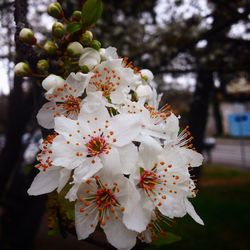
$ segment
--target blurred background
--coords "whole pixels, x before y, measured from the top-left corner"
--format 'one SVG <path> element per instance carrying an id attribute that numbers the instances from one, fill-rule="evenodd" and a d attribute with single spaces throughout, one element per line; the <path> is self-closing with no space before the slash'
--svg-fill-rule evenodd
<path id="1" fill-rule="evenodd" d="M 189 125 L 193 136 L 195 148 L 204 154 L 206 160 L 200 172 L 195 173 L 199 180 L 199 195 L 193 202 L 198 212 L 205 222 L 204 228 L 198 225 L 188 217 L 177 221 L 176 225 L 166 230 L 173 233 L 166 234 L 171 245 L 165 246 L 159 242 L 151 247 L 155 249 L 182 249 L 227 250 L 234 249 L 245 250 L 250 249 L 250 136 L 250 4 L 249 0 L 149 0 L 139 1 L 125 0 L 121 1 L 111 0 L 104 0 L 105 9 L 102 18 L 93 30 L 95 37 L 102 42 L 103 47 L 112 46 L 117 47 L 120 55 L 129 57 L 138 68 L 147 68 L 153 71 L 158 91 L 163 93 L 162 104 L 167 103 L 171 104 L 175 113 L 182 117 L 182 126 Z M 0 159 L 0 249 L 5 245 L 10 249 L 35 249 L 39 250 L 50 249 L 107 249 L 102 247 L 83 242 L 78 242 L 72 235 L 64 239 L 60 236 L 48 236 L 47 230 L 46 203 L 47 196 L 28 197 L 26 191 L 37 171 L 33 167 L 41 134 L 35 118 L 37 112 L 44 100 L 41 89 L 30 79 L 24 80 L 14 76 L 13 69 L 16 62 L 33 59 L 28 47 L 18 42 L 17 35 L 22 27 L 31 27 L 40 41 L 44 40 L 55 21 L 45 13 L 50 0 L 0 0 Z M 83 1 L 78 0 L 62 0 L 61 2 L 66 14 L 79 9 Z"/>

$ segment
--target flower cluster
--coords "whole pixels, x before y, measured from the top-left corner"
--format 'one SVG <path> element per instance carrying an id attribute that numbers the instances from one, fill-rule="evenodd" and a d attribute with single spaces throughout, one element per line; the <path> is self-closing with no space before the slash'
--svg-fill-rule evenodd
<path id="1" fill-rule="evenodd" d="M 48 193 L 55 190 L 59 192 L 66 186 L 69 190 L 64 198 L 75 203 L 75 219 L 76 231 L 79 239 L 84 239 L 94 232 L 98 224 L 103 229 L 109 242 L 118 249 L 131 249 L 139 238 L 144 242 L 150 242 L 155 235 L 163 230 L 161 224 L 177 217 L 182 217 L 188 213 L 196 222 L 203 224 L 189 200 L 196 195 L 195 184 L 190 176 L 189 169 L 201 165 L 203 157 L 192 148 L 190 134 L 187 129 L 180 131 L 179 120 L 167 105 L 159 109 L 160 97 L 153 86 L 153 74 L 148 70 L 140 70 L 136 68 L 126 59 L 120 58 L 117 54 L 116 49 L 112 47 L 97 50 L 89 47 L 76 50 L 80 53 L 79 66 L 87 71 L 73 72 L 65 79 L 55 75 L 49 75 L 42 83 L 47 101 L 40 110 L 37 116 L 39 124 L 46 129 L 54 129 L 54 133 L 43 140 L 37 159 L 39 163 L 35 166 L 40 170 L 28 191 L 29 195 L 38 195 Z M 71 50 L 75 49 L 72 43 Z"/>

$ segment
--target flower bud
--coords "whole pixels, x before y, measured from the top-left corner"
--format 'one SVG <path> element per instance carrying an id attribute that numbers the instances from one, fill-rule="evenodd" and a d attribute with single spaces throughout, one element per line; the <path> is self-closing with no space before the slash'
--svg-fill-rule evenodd
<path id="1" fill-rule="evenodd" d="M 78 42 L 73 42 L 69 44 L 67 48 L 67 53 L 72 56 L 78 56 L 82 54 L 84 50 L 83 46 Z"/>
<path id="2" fill-rule="evenodd" d="M 32 30 L 28 28 L 24 28 L 20 31 L 19 35 L 20 41 L 24 43 L 32 45 L 36 44 L 36 39 Z"/>
<path id="3" fill-rule="evenodd" d="M 61 3 L 55 2 L 57 3 L 51 3 L 48 7 L 47 11 L 49 15 L 55 18 L 60 19 L 64 16 L 63 10 L 60 4 Z"/>
<path id="4" fill-rule="evenodd" d="M 57 22 L 53 24 L 52 28 L 52 32 L 53 36 L 57 38 L 61 38 L 64 34 L 65 33 L 65 29 L 63 24 L 59 22 Z"/>
<path id="5" fill-rule="evenodd" d="M 152 81 L 154 77 L 152 72 L 150 70 L 146 69 L 142 69 L 140 72 L 142 76 L 143 79 L 147 82 L 151 82 Z"/>
<path id="6" fill-rule="evenodd" d="M 85 46 L 90 46 L 91 42 L 92 42 L 93 36 L 92 32 L 87 30 L 86 32 L 82 34 L 80 38 L 80 42 Z"/>
<path id="7" fill-rule="evenodd" d="M 42 82 L 42 85 L 44 89 L 48 91 L 52 89 L 63 87 L 63 86 L 65 82 L 65 80 L 59 76 L 52 74 L 51 74 L 45 78 Z"/>
<path id="8" fill-rule="evenodd" d="M 99 50 L 101 48 L 101 44 L 98 40 L 94 40 L 92 41 L 90 46 L 96 50 Z"/>
<path id="9" fill-rule="evenodd" d="M 18 77 L 22 77 L 29 76 L 31 74 L 31 70 L 29 64 L 25 62 L 18 62 L 20 63 L 16 64 L 14 69 L 15 75 L 20 76 Z"/>
<path id="10" fill-rule="evenodd" d="M 78 21 L 77 22 L 81 20 L 82 16 L 82 12 L 80 11 L 74 11 L 71 18 L 73 22 L 74 21 Z"/>
<path id="11" fill-rule="evenodd" d="M 47 54 L 52 55 L 56 53 L 57 49 L 57 47 L 55 43 L 51 41 L 46 41 L 46 43 L 44 45 L 44 49 Z"/>
<path id="12" fill-rule="evenodd" d="M 37 70 L 41 73 L 47 72 L 49 67 L 49 63 L 48 60 L 42 59 L 38 61 L 37 64 Z"/>
<path id="13" fill-rule="evenodd" d="M 137 96 L 140 100 L 140 98 L 145 98 L 146 101 L 150 100 L 152 98 L 153 92 L 150 86 L 148 85 L 142 85 L 138 86 L 138 87 L 135 92 L 136 92 Z"/>
<path id="14" fill-rule="evenodd" d="M 85 66 L 87 66 L 89 70 L 92 70 L 96 65 L 100 63 L 101 59 L 99 52 L 94 49 L 90 48 L 84 48 L 84 50 L 79 60 L 79 65 L 80 67 Z"/>

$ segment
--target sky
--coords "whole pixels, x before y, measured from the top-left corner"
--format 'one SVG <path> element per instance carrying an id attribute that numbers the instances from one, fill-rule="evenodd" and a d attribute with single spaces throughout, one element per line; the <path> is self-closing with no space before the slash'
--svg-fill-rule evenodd
<path id="1" fill-rule="evenodd" d="M 189 0 L 184 0 L 181 8 L 178 8 L 177 12 L 175 8 L 168 9 L 168 15 L 165 14 L 165 9 L 173 4 L 177 0 L 158 0 L 158 3 L 156 7 L 157 19 L 158 24 L 162 25 L 166 22 L 171 22 L 170 17 L 173 15 L 184 20 L 189 18 L 193 15 L 199 12 L 201 16 L 205 17 L 211 12 L 211 7 L 207 4 L 207 0 L 200 0 L 191 5 L 195 1 Z M 194 89 L 195 83 L 196 83 L 194 74 L 185 74 L 185 75 L 174 78 L 170 75 L 165 75 L 164 80 L 166 84 L 166 88 L 170 87 L 172 84 L 178 88 L 185 88 Z M 7 95 L 9 93 L 10 89 L 8 82 L 7 69 L 7 60 L 0 60 L 0 93 Z M 234 37 L 239 37 L 245 39 L 250 40 L 250 33 L 246 31 L 250 29 L 250 24 L 239 23 L 234 25 L 229 33 L 229 36 Z M 51 29 L 52 24 L 54 19 L 45 14 L 40 17 L 39 22 L 41 22 L 47 29 Z M 34 7 L 38 6 L 30 0 L 31 5 L 29 14 L 28 15 L 28 19 L 31 20 L 36 17 Z M 209 27 L 213 21 L 211 17 L 207 17 L 208 18 L 204 18 L 202 25 L 206 27 Z M 200 48 L 205 47 L 207 43 L 206 39 L 198 42 L 196 46 Z M 46 13 L 46 6 L 39 5 L 39 11 Z M 1 22 L 0 24 L 0 32 L 2 32 Z M 39 40 L 39 34 L 36 33 L 36 35 Z M 2 52 L 4 51 L 4 48 L 1 48 Z M 238 11 L 241 12 L 240 8 Z"/>

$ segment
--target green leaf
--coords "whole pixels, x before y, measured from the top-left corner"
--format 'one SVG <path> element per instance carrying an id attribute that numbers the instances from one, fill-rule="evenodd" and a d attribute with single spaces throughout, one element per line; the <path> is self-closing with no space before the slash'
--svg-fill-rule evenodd
<path id="1" fill-rule="evenodd" d="M 181 240 L 181 237 L 172 233 L 168 232 L 166 232 L 166 235 L 159 236 L 158 238 L 153 241 L 147 249 L 152 250 L 163 249 L 167 249 L 164 246 L 174 243 Z"/>
<path id="2" fill-rule="evenodd" d="M 87 28 L 88 27 L 96 23 L 101 16 L 102 14 L 103 9 L 103 5 L 102 0 L 87 0 L 84 4 L 82 8 L 82 20 L 83 26 Z"/>
<path id="3" fill-rule="evenodd" d="M 82 24 L 77 22 L 73 22 L 75 23 L 71 23 L 67 25 L 67 31 L 70 33 L 74 33 L 80 30 L 81 30 L 82 26 Z"/>

